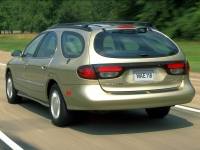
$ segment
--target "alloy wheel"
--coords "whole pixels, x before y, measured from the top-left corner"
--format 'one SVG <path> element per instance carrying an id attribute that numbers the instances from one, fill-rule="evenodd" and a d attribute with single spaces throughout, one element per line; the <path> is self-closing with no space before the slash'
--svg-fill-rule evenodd
<path id="1" fill-rule="evenodd" d="M 54 90 L 51 95 L 51 112 L 54 118 L 57 119 L 59 117 L 60 113 L 60 98 L 58 92 L 55 90 Z"/>

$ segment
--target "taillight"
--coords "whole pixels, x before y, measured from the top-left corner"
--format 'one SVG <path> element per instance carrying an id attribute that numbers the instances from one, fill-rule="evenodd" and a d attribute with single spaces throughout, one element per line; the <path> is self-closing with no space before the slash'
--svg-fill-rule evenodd
<path id="1" fill-rule="evenodd" d="M 182 74 L 183 73 L 185 68 L 185 64 L 183 63 L 175 63 L 171 64 L 168 64 L 167 66 L 171 73 L 174 74 Z"/>
<path id="2" fill-rule="evenodd" d="M 84 66 L 82 66 L 77 69 L 77 74 L 78 72 L 79 77 L 87 79 L 96 79 L 96 75 L 94 70 L 92 66 L 88 65 Z"/>
<path id="3" fill-rule="evenodd" d="M 176 63 L 172 64 L 168 64 L 168 68 L 171 69 L 184 68 L 184 63 Z"/>
<path id="4" fill-rule="evenodd" d="M 98 66 L 98 71 L 101 72 L 118 72 L 122 70 L 122 67 L 120 66 L 100 66 L 99 68 Z"/>
<path id="5" fill-rule="evenodd" d="M 135 26 L 126 24 L 124 25 L 119 25 L 118 28 L 135 28 Z"/>
<path id="6" fill-rule="evenodd" d="M 186 64 L 185 69 L 186 74 L 189 74 L 190 68 L 189 62 L 187 60 Z"/>
<path id="7" fill-rule="evenodd" d="M 120 66 L 99 66 L 97 69 L 99 73 L 99 75 L 103 78 L 112 78 L 117 76 L 122 69 L 122 67 Z"/>

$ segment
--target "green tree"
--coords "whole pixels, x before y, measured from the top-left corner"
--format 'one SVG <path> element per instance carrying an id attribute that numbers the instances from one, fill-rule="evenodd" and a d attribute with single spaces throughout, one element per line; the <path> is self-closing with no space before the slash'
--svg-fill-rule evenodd
<path id="1" fill-rule="evenodd" d="M 91 16 L 92 21 L 97 21 L 95 22 L 101 21 L 105 21 L 110 19 L 111 11 L 113 3 L 113 0 L 91 0 L 92 5 L 92 9 Z"/>
<path id="2" fill-rule="evenodd" d="M 56 21 L 59 23 L 79 22 L 91 20 L 91 13 L 90 9 L 92 6 L 90 2 L 91 1 L 85 1 L 73 0 L 69 0 L 67 1 L 63 1 L 60 6 L 58 6 L 56 13 Z"/>
<path id="3" fill-rule="evenodd" d="M 23 34 L 24 31 L 28 31 L 33 32 L 33 31 L 37 32 L 40 32 L 44 30 L 49 26 L 51 25 L 55 17 L 51 14 L 53 14 L 52 11 L 53 5 L 52 0 L 30 0 L 32 1 L 24 0 L 17 0 L 13 2 L 12 6 L 12 10 L 13 20 L 16 24 L 16 26 L 20 29 Z"/>
<path id="4" fill-rule="evenodd" d="M 1 4 L 0 7 L 0 34 L 2 29 L 3 29 L 5 34 L 5 30 L 8 30 L 8 33 L 10 30 L 12 34 L 13 23 L 12 20 L 12 16 L 10 12 L 10 8 L 9 1 L 5 1 L 1 0 L 0 3 Z"/>
<path id="5" fill-rule="evenodd" d="M 155 25 L 158 29 L 166 33 L 171 37 L 174 38 L 195 39 L 198 37 L 200 32 L 199 27 L 200 23 L 196 20 L 199 20 L 199 10 L 200 12 L 198 0 L 190 0 L 186 1 L 174 0 L 163 1 L 157 0 L 122 0 L 124 1 L 115 0 L 114 4 L 114 7 L 112 11 L 114 15 L 110 16 L 112 17 L 119 20 L 133 20 L 146 21 L 150 22 Z"/>
<path id="6" fill-rule="evenodd" d="M 194 39 L 198 39 L 200 36 L 200 4 L 199 0 L 189 0 L 185 1 L 175 0 L 162 1 L 158 0 L 82 0 L 84 1 L 76 0 L 8 0 L 0 0 L 0 29 L 9 30 L 16 29 L 21 30 L 22 34 L 25 31 L 36 32 L 40 32 L 53 25 L 58 23 L 81 22 L 94 22 L 110 20 L 125 20 L 146 21 L 151 23 L 157 27 L 160 30 L 168 35 L 173 38 Z"/>
<path id="7" fill-rule="evenodd" d="M 189 40 L 193 39 L 198 40 L 200 37 L 200 21 L 199 23 L 200 17 L 200 2 L 198 2 L 191 6 L 186 8 L 182 7 L 181 6 L 180 11 L 179 9 L 181 15 L 179 16 L 175 16 L 171 23 L 170 21 L 169 24 L 169 25 L 166 31 L 172 38 L 176 38 L 189 39 Z M 182 11 L 182 15 L 181 13 Z"/>

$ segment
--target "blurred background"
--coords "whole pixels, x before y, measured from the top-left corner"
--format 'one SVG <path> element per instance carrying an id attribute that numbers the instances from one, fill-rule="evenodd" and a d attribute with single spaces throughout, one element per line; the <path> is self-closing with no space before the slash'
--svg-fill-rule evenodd
<path id="1" fill-rule="evenodd" d="M 200 41 L 199 43 L 200 35 L 200 0 L 126 0 L 0 0 L 0 50 L 10 51 L 14 49 L 21 49 L 34 37 L 40 32 L 55 24 L 61 23 L 80 22 L 91 22 L 115 20 L 124 20 L 143 21 L 152 23 L 156 28 L 164 33 L 174 40 L 181 48 L 185 53 L 192 65 L 192 71 L 200 72 L 200 66 L 197 64 L 200 59 Z M 6 34 L 12 34 L 15 33 L 26 33 L 26 35 L 9 35 L 9 45 L 16 45 L 16 47 L 8 47 L 7 38 Z M 21 42 L 17 41 L 16 37 L 18 38 L 22 38 Z M 17 42 L 17 44 L 12 42 Z"/>
<path id="2" fill-rule="evenodd" d="M 29 31 L 30 32 L 40 32 L 44 30 L 50 26 L 54 24 L 60 23 L 75 22 L 91 22 L 95 21 L 116 20 L 133 20 L 146 21 L 150 22 L 154 25 L 160 30 L 165 33 L 172 38 L 191 39 L 200 39 L 200 4 L 199 0 L 162 0 L 164 1 L 156 0 L 13 0 L 0 0 L 0 28 L 2 33 L 6 30 L 12 33 L 14 30 L 18 30 L 21 32 Z"/>

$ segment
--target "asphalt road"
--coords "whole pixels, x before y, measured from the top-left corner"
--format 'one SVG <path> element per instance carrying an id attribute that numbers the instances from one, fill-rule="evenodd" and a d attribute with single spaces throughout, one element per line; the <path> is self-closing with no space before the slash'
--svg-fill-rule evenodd
<path id="1" fill-rule="evenodd" d="M 61 128 L 55 126 L 51 124 L 50 116 L 47 108 L 35 102 L 26 99 L 25 98 L 21 104 L 12 105 L 7 103 L 5 91 L 5 83 L 4 74 L 5 66 L 1 65 L 0 66 L 0 130 L 19 146 L 23 149 L 34 150 L 38 149 L 51 150 L 68 150 L 78 149 L 82 150 L 89 149 L 128 150 L 139 150 L 144 149 L 151 150 L 171 150 L 175 149 L 194 150 L 200 150 L 200 113 L 190 111 L 174 107 L 171 110 L 169 115 L 162 119 L 153 119 L 149 118 L 144 110 L 117 111 L 103 116 L 91 113 L 79 112 L 76 119 L 77 122 L 73 126 Z M 189 107 L 200 108 L 199 97 L 200 99 L 200 78 L 199 74 L 192 74 L 191 78 L 196 79 L 192 81 L 197 93 L 192 103 L 188 104 Z M 9 146 L 0 139 L 0 149 L 10 149 Z"/>

